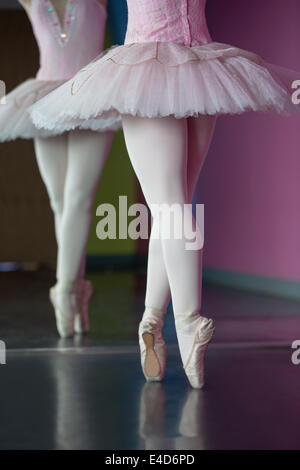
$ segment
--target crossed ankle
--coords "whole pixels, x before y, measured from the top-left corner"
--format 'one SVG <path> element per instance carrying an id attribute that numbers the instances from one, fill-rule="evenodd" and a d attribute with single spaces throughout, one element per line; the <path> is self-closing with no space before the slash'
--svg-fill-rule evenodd
<path id="1" fill-rule="evenodd" d="M 154 317 L 160 320 L 164 318 L 166 311 L 151 307 L 149 307 L 145 306 L 145 308 L 142 319 L 146 319 L 150 317 Z"/>
<path id="2" fill-rule="evenodd" d="M 193 310 L 195 311 L 190 311 L 182 313 L 174 312 L 174 314 L 175 322 L 180 321 L 184 321 L 187 323 L 192 323 L 195 319 L 199 319 L 201 316 L 200 310 Z"/>
<path id="3" fill-rule="evenodd" d="M 55 286 L 55 289 L 57 293 L 67 293 L 78 290 L 78 288 L 80 285 L 80 280 L 76 279 L 77 280 L 58 280 Z"/>
<path id="4" fill-rule="evenodd" d="M 164 316 L 165 312 L 154 308 L 146 307 L 141 320 L 139 324 L 139 334 L 150 333 L 157 333 L 162 330 L 164 322 Z"/>
<path id="5" fill-rule="evenodd" d="M 196 311 L 183 313 L 178 314 L 178 313 L 174 314 L 176 330 L 182 332 L 182 333 L 186 332 L 186 334 L 190 334 L 190 332 L 193 332 L 201 317 L 199 310 Z"/>

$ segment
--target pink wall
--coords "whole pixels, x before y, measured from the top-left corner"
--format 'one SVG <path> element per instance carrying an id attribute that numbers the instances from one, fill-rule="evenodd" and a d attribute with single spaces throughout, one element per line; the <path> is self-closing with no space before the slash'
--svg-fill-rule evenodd
<path id="1" fill-rule="evenodd" d="M 219 117 L 213 143 L 199 182 L 197 197 L 197 202 L 204 202 L 206 210 L 205 243 L 205 263 L 207 267 L 286 279 L 300 282 L 300 118 L 248 113 L 241 116 Z M 268 61 L 300 71 L 300 0 L 207 0 L 207 15 L 211 33 L 214 40 L 239 46 L 245 49 L 256 51 Z"/>

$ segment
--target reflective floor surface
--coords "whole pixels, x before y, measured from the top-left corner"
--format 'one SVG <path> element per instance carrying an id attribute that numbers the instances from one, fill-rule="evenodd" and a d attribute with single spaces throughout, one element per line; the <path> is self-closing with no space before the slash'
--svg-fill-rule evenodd
<path id="1" fill-rule="evenodd" d="M 281 349 L 246 349 L 216 348 L 212 346 L 207 353 L 207 387 L 200 391 L 191 389 L 187 383 L 177 354 L 172 352 L 168 355 L 167 374 L 163 384 L 145 384 L 139 365 L 138 356 L 135 352 L 79 353 L 68 352 L 36 354 L 32 353 L 8 355 L 7 366 L 1 366 L 0 449 L 103 449 L 107 450 L 136 449 L 175 449 L 179 450 L 208 449 L 299 449 L 300 408 L 299 401 L 300 373 L 296 366 L 291 365 L 289 352 Z"/>
<path id="2" fill-rule="evenodd" d="M 168 343 L 168 360 L 165 381 L 160 384 L 146 384 L 140 368 L 136 337 L 136 331 L 143 306 L 144 276 L 135 273 L 123 272 L 92 275 L 96 290 L 91 306 L 92 333 L 89 337 L 63 341 L 57 339 L 51 308 L 48 303 L 48 288 L 54 281 L 48 273 L 6 273 L 0 275 L 1 297 L 0 338 L 7 343 L 7 364 L 0 366 L 1 397 L 0 410 L 0 449 L 150 449 L 181 450 L 204 449 L 300 449 L 300 407 L 298 393 L 300 385 L 300 367 L 291 363 L 291 341 L 300 338 L 299 320 L 300 306 L 298 302 L 261 296 L 210 286 L 204 288 L 204 310 L 215 318 L 217 327 L 215 338 L 208 350 L 206 358 L 207 379 L 205 388 L 200 391 L 191 389 L 184 375 L 177 347 L 172 315 L 167 314 L 164 333 Z"/>

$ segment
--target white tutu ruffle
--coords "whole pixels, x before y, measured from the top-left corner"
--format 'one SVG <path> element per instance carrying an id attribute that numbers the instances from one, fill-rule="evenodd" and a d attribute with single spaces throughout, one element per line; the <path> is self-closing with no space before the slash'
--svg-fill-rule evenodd
<path id="1" fill-rule="evenodd" d="M 203 46 L 187 47 L 179 44 L 159 42 L 160 43 L 136 43 L 111 48 L 77 73 L 73 78 L 34 105 L 30 111 L 34 123 L 39 127 L 60 132 L 93 123 L 93 129 L 104 129 L 120 122 L 122 113 L 152 118 L 173 115 L 178 118 L 208 114 L 240 113 L 251 110 L 256 111 L 286 113 L 300 112 L 300 108 L 293 104 L 291 99 L 292 93 L 291 83 L 298 78 L 300 74 L 269 64 L 256 54 L 229 45 L 213 42 Z"/>
<path id="2" fill-rule="evenodd" d="M 46 137 L 55 134 L 55 131 L 37 129 L 32 122 L 28 110 L 31 105 L 64 83 L 66 81 L 43 81 L 35 79 L 29 79 L 17 87 L 5 97 L 5 104 L 0 106 L 0 141 L 4 141 L 13 140 L 17 138 L 22 138 L 29 139 L 37 137 Z"/>

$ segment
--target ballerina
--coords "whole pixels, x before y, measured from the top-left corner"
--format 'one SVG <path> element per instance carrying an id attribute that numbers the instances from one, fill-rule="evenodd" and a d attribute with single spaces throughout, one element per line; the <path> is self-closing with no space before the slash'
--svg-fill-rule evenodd
<path id="1" fill-rule="evenodd" d="M 28 110 L 33 103 L 67 81 L 81 68 L 101 53 L 103 49 L 106 18 L 105 1 L 91 0 L 82 1 L 76 0 L 19 0 L 29 17 L 40 50 L 40 68 L 35 78 L 27 80 L 6 96 L 6 104 L 0 107 L 0 142 L 19 138 L 34 139 L 34 147 L 39 170 L 48 192 L 55 220 L 55 227 L 58 249 L 57 272 L 57 283 L 50 291 L 50 298 L 54 306 L 58 331 L 61 337 L 71 336 L 75 333 L 83 333 L 89 330 L 88 304 L 92 291 L 92 284 L 84 279 L 85 269 L 85 251 L 91 216 L 91 208 L 96 188 L 109 152 L 113 135 L 112 130 L 120 128 L 116 120 L 112 120 L 109 125 L 104 126 L 103 132 L 93 132 L 98 129 L 91 120 L 79 129 L 68 132 L 44 131 L 35 127 L 30 118 Z"/>
<path id="2" fill-rule="evenodd" d="M 155 204 L 171 206 L 175 203 L 181 207 L 190 202 L 214 132 L 216 117 L 221 114 L 235 114 L 251 111 L 290 113 L 300 111 L 292 102 L 290 84 L 296 77 L 293 73 L 268 63 L 257 54 L 229 45 L 212 41 L 206 24 L 205 13 L 206 0 L 128 0 L 128 26 L 124 45 L 109 50 L 101 57 L 93 61 L 72 79 L 32 107 L 31 114 L 34 123 L 40 128 L 64 130 L 78 126 L 92 118 L 107 123 L 114 118 L 122 122 L 128 153 L 150 209 Z M 204 354 L 215 329 L 213 321 L 201 313 L 202 250 L 186 251 L 186 239 L 165 239 L 162 235 L 169 219 L 163 215 L 159 221 L 154 211 L 152 233 L 159 227 L 161 236 L 158 241 L 151 236 L 149 247 L 147 284 L 144 314 L 139 325 L 139 339 L 142 369 L 147 381 L 162 381 L 165 372 L 166 350 L 162 332 L 165 311 L 171 294 L 180 353 L 185 372 L 192 387 L 201 389 L 204 384 Z M 190 211 L 185 222 L 202 234 Z M 104 88 L 109 93 L 101 93 Z"/>

